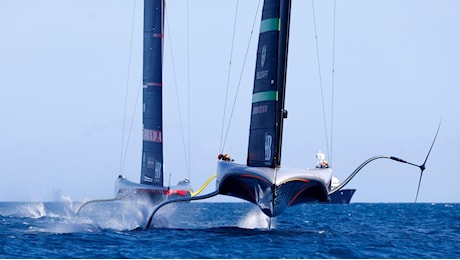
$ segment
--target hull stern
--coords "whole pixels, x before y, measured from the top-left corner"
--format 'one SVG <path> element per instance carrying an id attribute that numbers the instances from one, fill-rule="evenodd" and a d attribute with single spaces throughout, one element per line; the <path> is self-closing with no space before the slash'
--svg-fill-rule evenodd
<path id="1" fill-rule="evenodd" d="M 330 197 L 330 203 L 341 204 L 346 204 L 350 203 L 350 201 L 356 190 L 357 189 L 343 189 L 341 190 L 340 190 L 331 194 Z"/>
<path id="2" fill-rule="evenodd" d="M 144 199 L 154 204 L 158 204 L 169 199 L 180 197 L 191 197 L 191 189 L 187 186 L 180 186 L 168 187 L 140 184 L 130 181 L 120 176 L 115 180 L 115 194 L 116 198 L 123 199 Z"/>

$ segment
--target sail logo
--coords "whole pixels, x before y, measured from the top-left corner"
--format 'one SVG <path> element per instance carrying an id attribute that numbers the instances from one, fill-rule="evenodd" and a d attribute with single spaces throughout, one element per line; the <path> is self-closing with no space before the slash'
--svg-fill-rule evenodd
<path id="1" fill-rule="evenodd" d="M 265 156 L 264 160 L 267 161 L 269 161 L 271 159 L 271 155 L 272 141 L 273 137 L 270 135 L 266 133 L 265 134 Z"/>
<path id="2" fill-rule="evenodd" d="M 263 70 L 261 71 L 257 71 L 256 74 L 256 78 L 257 80 L 265 78 L 267 78 L 267 77 L 269 73 L 269 71 L 267 70 Z"/>
<path id="3" fill-rule="evenodd" d="M 143 140 L 146 141 L 160 143 L 162 143 L 162 132 L 160 131 L 149 129 L 143 129 Z"/>
<path id="4" fill-rule="evenodd" d="M 162 170 L 162 162 L 158 161 L 155 161 L 155 176 L 154 176 L 157 180 L 161 178 Z"/>
<path id="5" fill-rule="evenodd" d="M 254 106 L 252 111 L 252 115 L 255 115 L 265 113 L 268 111 L 268 105 L 261 105 L 257 106 Z"/>
<path id="6" fill-rule="evenodd" d="M 266 46 L 265 44 L 262 48 L 261 57 L 261 67 L 263 68 L 265 63 L 266 57 Z"/>
<path id="7" fill-rule="evenodd" d="M 147 158 L 147 162 L 146 167 L 149 169 L 155 169 L 156 163 L 155 165 L 156 161 L 155 158 L 151 156 L 148 156 Z"/>
<path id="8" fill-rule="evenodd" d="M 145 182 L 152 183 L 153 182 L 153 178 L 150 177 L 146 175 L 143 177 L 143 181 Z"/>

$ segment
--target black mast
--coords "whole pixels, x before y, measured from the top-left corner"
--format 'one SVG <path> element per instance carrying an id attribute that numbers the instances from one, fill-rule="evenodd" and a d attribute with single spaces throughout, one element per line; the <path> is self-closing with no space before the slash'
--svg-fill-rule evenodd
<path id="1" fill-rule="evenodd" d="M 142 162 L 141 176 L 140 183 L 158 186 L 163 186 L 163 142 L 162 119 L 162 73 L 163 39 L 163 14 L 164 0 L 144 0 L 144 33 L 143 56 L 143 139 Z"/>
<path id="2" fill-rule="evenodd" d="M 284 108 L 288 47 L 290 16 L 291 0 L 265 0 L 263 6 L 255 72 L 251 116 L 251 121 L 249 138 L 247 166 L 276 167 L 280 165 L 281 161 L 282 133 L 284 119 L 288 116 Z"/>

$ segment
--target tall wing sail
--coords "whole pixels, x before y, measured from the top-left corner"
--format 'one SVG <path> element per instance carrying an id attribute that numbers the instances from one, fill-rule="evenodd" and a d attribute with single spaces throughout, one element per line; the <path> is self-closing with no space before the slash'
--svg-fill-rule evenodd
<path id="1" fill-rule="evenodd" d="M 142 156 L 141 183 L 159 186 L 163 186 L 163 144 L 162 121 L 162 67 L 163 45 L 163 9 L 164 5 L 163 0 L 144 0 L 144 33 L 143 56 L 143 145 Z"/>
<path id="2" fill-rule="evenodd" d="M 258 47 L 253 91 L 247 165 L 250 166 L 256 166 L 275 167 L 280 165 L 283 121 L 287 114 L 284 109 L 284 105 L 288 44 L 288 32 L 290 15 L 290 0 L 265 0 L 263 6 Z"/>

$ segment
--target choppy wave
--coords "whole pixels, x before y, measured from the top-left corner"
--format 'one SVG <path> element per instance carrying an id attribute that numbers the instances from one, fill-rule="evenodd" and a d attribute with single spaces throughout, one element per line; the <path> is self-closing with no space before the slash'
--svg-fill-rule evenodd
<path id="1" fill-rule="evenodd" d="M 115 202 L 96 204 L 86 207 L 80 213 L 75 214 L 82 202 L 73 202 L 68 198 L 58 202 L 32 202 L 28 203 L 0 202 L 0 258 L 192 258 L 460 258 L 460 204 L 351 204 L 347 205 L 315 204 L 292 207 L 279 217 L 270 220 L 251 204 L 245 203 L 184 203 L 168 205 L 159 211 L 150 230 L 141 231 L 152 209 L 151 205 L 141 202 L 137 203 Z"/>

